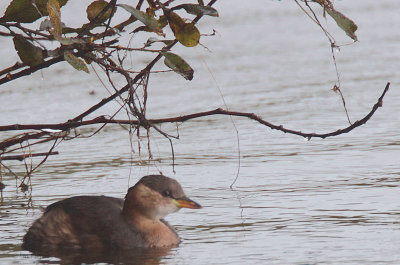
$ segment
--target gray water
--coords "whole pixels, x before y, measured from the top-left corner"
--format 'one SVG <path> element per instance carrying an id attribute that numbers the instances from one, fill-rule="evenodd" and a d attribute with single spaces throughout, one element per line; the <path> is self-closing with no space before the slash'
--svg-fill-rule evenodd
<path id="1" fill-rule="evenodd" d="M 335 2 L 336 7 L 357 22 L 359 42 L 342 48 L 336 54 L 342 87 L 351 121 L 355 121 L 365 116 L 376 102 L 387 82 L 391 81 L 391 87 L 381 107 L 367 124 L 347 134 L 331 138 L 306 140 L 300 137 L 271 130 L 249 119 L 212 116 L 179 124 L 179 140 L 174 140 L 175 175 L 169 142 L 154 132 L 151 143 L 154 160 L 149 161 L 144 149 L 140 160 L 135 140 L 132 155 L 128 132 L 119 126 L 110 125 L 94 137 L 63 142 L 55 149 L 61 153 L 53 157 L 32 176 L 32 208 L 26 208 L 29 195 L 17 191 L 15 177 L 6 175 L 2 180 L 6 185 L 0 210 L 0 264 L 59 263 L 58 259 L 33 256 L 19 247 L 24 234 L 32 222 L 42 214 L 40 208 L 60 199 L 80 194 L 105 194 L 122 198 L 128 188 L 144 175 L 159 172 L 177 179 L 190 197 L 205 207 L 199 210 L 183 210 L 166 218 L 175 226 L 183 240 L 182 244 L 161 257 L 162 264 L 400 264 L 400 204 L 399 199 L 400 169 L 400 98 L 399 85 L 400 1 L 353 0 Z M 189 83 L 172 72 L 151 76 L 148 114 L 152 117 L 169 117 L 221 107 L 237 111 L 253 112 L 270 122 L 304 132 L 328 132 L 349 126 L 340 97 L 331 90 L 337 79 L 328 42 L 320 29 L 308 19 L 292 1 L 230 1 L 218 1 L 219 18 L 205 18 L 199 26 L 202 32 L 218 31 L 216 37 L 203 37 L 202 42 L 211 52 L 201 47 L 193 49 L 178 47 L 175 51 L 183 56 L 195 70 L 195 79 Z M 0 90 L 0 120 L 2 125 L 17 123 L 62 122 L 77 115 L 108 95 L 94 74 L 90 75 L 74 71 L 65 62 L 31 76 L 2 86 Z M 330 19 L 327 26 L 340 44 L 351 43 Z M 17 58 L 15 52 L 3 49 L 1 68 L 13 64 Z M 93 116 L 112 113 L 119 105 L 115 104 L 98 111 Z M 25 168 L 22 162 L 7 163 L 22 175 Z M 87 136 L 98 127 L 89 127 L 78 130 Z M 167 132 L 176 133 L 176 125 L 162 125 Z M 9 40 L 0 38 L 1 46 L 9 45 Z M 73 12 L 77 12 L 79 5 L 75 3 Z M 146 59 L 138 59 L 137 63 L 146 63 Z M 9 134 L 1 133 L 2 140 Z M 238 178 L 231 188 L 239 170 Z"/>

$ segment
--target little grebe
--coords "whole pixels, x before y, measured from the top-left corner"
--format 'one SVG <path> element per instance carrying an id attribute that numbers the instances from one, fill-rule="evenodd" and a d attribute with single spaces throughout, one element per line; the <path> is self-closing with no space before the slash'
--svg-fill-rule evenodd
<path id="1" fill-rule="evenodd" d="M 176 246 L 181 242 L 174 229 L 163 219 L 167 214 L 175 212 L 182 208 L 200 209 L 200 205 L 186 197 L 180 185 L 176 180 L 160 175 L 150 175 L 144 177 L 128 190 L 125 200 L 104 196 L 76 196 L 54 203 L 47 207 L 43 216 L 34 222 L 23 239 L 23 249 L 37 252 L 65 249 L 104 250 L 119 250 L 140 247 L 169 247 Z"/>

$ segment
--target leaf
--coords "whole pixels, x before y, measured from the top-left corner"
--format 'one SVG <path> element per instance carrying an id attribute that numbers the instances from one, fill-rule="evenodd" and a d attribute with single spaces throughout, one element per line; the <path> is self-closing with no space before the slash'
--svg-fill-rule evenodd
<path id="1" fill-rule="evenodd" d="M 30 0 L 13 0 L 9 5 L 6 10 L 4 16 L 0 20 L 1 21 L 12 22 L 29 23 L 33 22 L 43 16 L 48 16 L 47 5 L 48 0 L 38 0 L 34 1 Z M 68 0 L 57 0 L 60 6 L 64 6 Z"/>
<path id="2" fill-rule="evenodd" d="M 36 6 L 40 13 L 41 14 L 44 16 L 47 16 L 48 14 L 47 8 L 47 4 L 49 0 L 37 0 L 33 1 L 33 0 L 31 2 L 36 4 Z M 57 0 L 58 4 L 59 2 L 60 7 L 64 6 L 68 1 L 69 0 Z"/>
<path id="3" fill-rule="evenodd" d="M 17 52 L 22 62 L 29 66 L 34 66 L 39 64 L 43 62 L 43 50 L 38 47 L 35 46 L 29 41 L 23 37 L 19 35 L 15 35 L 13 39 L 14 45 Z"/>
<path id="4" fill-rule="evenodd" d="M 63 26 L 63 34 L 74 33 L 80 34 L 83 30 L 90 30 L 97 27 L 97 25 L 92 23 L 85 23 L 79 28 L 74 28 Z"/>
<path id="5" fill-rule="evenodd" d="M 316 0 L 317 3 L 321 5 L 324 9 L 336 22 L 339 27 L 351 38 L 355 41 L 357 41 L 358 40 L 356 34 L 355 36 L 355 31 L 356 31 L 358 27 L 357 26 L 353 21 L 335 9 L 332 3 L 328 0 Z"/>
<path id="6" fill-rule="evenodd" d="M 214 8 L 210 6 L 205 6 L 197 4 L 182 4 L 170 9 L 173 10 L 182 9 L 183 7 L 187 13 L 195 15 L 205 15 L 217 17 L 219 16 L 218 11 Z"/>
<path id="7" fill-rule="evenodd" d="M 86 71 L 84 72 L 89 73 L 89 71 L 85 63 L 84 62 L 69 51 L 65 51 L 64 54 L 64 59 L 72 66 L 76 69 L 82 71 Z"/>
<path id="8" fill-rule="evenodd" d="M 60 10 L 60 6 L 57 0 L 49 0 L 47 3 L 47 9 L 49 16 L 51 22 L 53 26 L 53 30 L 50 30 L 51 34 L 56 38 L 60 37 L 62 32 L 61 15 Z"/>
<path id="9" fill-rule="evenodd" d="M 39 30 L 42 31 L 46 30 L 49 31 L 53 26 L 50 20 L 48 19 L 46 19 L 42 21 L 40 25 Z"/>
<path id="10" fill-rule="evenodd" d="M 163 15 L 158 19 L 158 23 L 159 23 L 161 28 L 164 28 L 168 23 L 168 21 L 165 15 Z"/>
<path id="11" fill-rule="evenodd" d="M 162 33 L 162 27 L 158 21 L 153 17 L 144 12 L 137 9 L 128 5 L 124 4 L 117 5 L 123 8 L 130 13 L 137 19 L 147 26 L 155 32 L 160 33 Z"/>
<path id="12" fill-rule="evenodd" d="M 86 43 L 83 39 L 75 38 L 68 38 L 60 37 L 56 39 L 58 40 L 56 41 L 58 41 L 63 45 L 82 44 L 85 44 Z"/>
<path id="13" fill-rule="evenodd" d="M 200 38 L 200 33 L 193 23 L 185 23 L 183 19 L 180 16 L 173 12 L 168 10 L 164 9 L 164 13 L 167 18 L 171 28 L 177 40 L 183 45 L 187 47 L 192 47 L 196 46 L 199 42 Z"/>
<path id="14" fill-rule="evenodd" d="M 340 28 L 345 31 L 346 34 L 355 41 L 357 41 L 358 40 L 356 35 L 355 32 L 356 31 L 358 27 L 357 26 L 353 21 L 334 9 L 328 9 L 330 8 L 326 9 L 327 13 L 334 19 Z"/>
<path id="15" fill-rule="evenodd" d="M 148 47 L 152 45 L 153 43 L 157 42 L 161 42 L 165 44 L 165 45 L 169 45 L 173 43 L 175 41 L 173 40 L 160 40 L 154 37 L 150 37 L 145 44 L 144 48 L 145 47 Z"/>
<path id="16" fill-rule="evenodd" d="M 53 25 L 51 21 L 48 19 L 46 19 L 42 21 L 39 28 L 39 31 L 43 31 L 45 30 L 49 32 L 52 32 Z M 77 32 L 69 30 L 72 28 L 65 27 L 67 26 L 63 23 L 61 23 L 62 33 L 65 34 L 73 32 Z M 60 39 L 67 39 L 60 36 L 54 36 L 56 40 L 57 40 L 61 42 Z M 79 42 L 81 43 L 85 42 L 83 41 Z M 68 44 L 64 44 L 66 45 L 68 45 Z M 78 42 L 73 42 L 76 43 Z M 63 44 L 65 43 L 61 43 Z M 68 43 L 70 44 L 72 43 Z"/>
<path id="17" fill-rule="evenodd" d="M 167 52 L 166 52 L 162 54 L 165 57 L 164 64 L 175 72 L 181 75 L 187 80 L 192 80 L 194 71 L 186 61 L 185 61 L 179 56 L 173 53 Z"/>
<path id="18" fill-rule="evenodd" d="M 193 23 L 186 23 L 185 25 L 176 32 L 175 36 L 178 41 L 185 46 L 189 47 L 193 47 L 197 45 L 199 43 L 200 37 L 200 33 Z"/>
<path id="19" fill-rule="evenodd" d="M 93 2 L 86 8 L 87 17 L 89 21 L 93 21 L 99 13 L 101 13 L 103 10 L 109 3 L 103 0 L 98 0 Z M 99 23 L 101 23 L 105 21 L 110 18 L 113 14 L 113 8 L 109 8 L 106 12 L 99 17 L 97 18 Z"/>
<path id="20" fill-rule="evenodd" d="M 91 64 L 96 57 L 94 53 L 92 52 L 89 53 L 88 52 L 84 58 L 85 63 L 86 61 L 86 64 Z"/>
<path id="21" fill-rule="evenodd" d="M 3 21 L 11 21 L 25 23 L 29 23 L 34 21 L 41 17 L 41 16 L 37 11 L 32 4 L 30 0 L 13 0 L 7 8 L 4 15 L 1 19 Z"/>

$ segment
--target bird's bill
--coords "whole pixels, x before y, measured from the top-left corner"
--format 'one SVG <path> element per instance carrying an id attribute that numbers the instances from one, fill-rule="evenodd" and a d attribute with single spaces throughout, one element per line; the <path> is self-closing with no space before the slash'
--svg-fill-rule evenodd
<path id="1" fill-rule="evenodd" d="M 175 199 L 173 199 L 174 203 L 177 207 L 182 208 L 199 209 L 203 207 L 201 205 L 186 197 L 183 198 Z"/>

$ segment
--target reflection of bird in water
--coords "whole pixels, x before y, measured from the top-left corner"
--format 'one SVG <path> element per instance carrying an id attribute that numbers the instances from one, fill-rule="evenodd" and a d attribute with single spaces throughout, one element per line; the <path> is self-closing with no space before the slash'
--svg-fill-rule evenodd
<path id="1" fill-rule="evenodd" d="M 167 214 L 175 212 L 182 208 L 199 209 L 200 205 L 186 197 L 180 185 L 176 180 L 160 175 L 150 175 L 144 177 L 137 183 L 129 189 L 124 201 L 117 198 L 102 196 L 76 196 L 54 203 L 47 207 L 42 217 L 35 221 L 24 237 L 22 247 L 26 250 L 39 253 L 51 253 L 52 251 L 69 250 L 101 251 L 106 250 L 121 250 L 140 247 L 147 247 L 157 248 L 178 246 L 180 240 L 174 229 L 163 219 Z"/>

